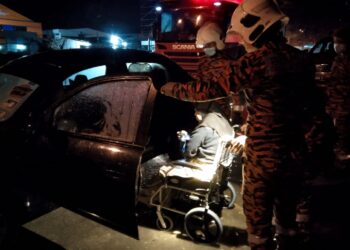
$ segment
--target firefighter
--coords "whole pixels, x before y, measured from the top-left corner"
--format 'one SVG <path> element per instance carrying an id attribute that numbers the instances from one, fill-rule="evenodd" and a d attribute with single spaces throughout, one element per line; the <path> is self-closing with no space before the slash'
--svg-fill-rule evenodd
<path id="1" fill-rule="evenodd" d="M 334 124 L 336 128 L 337 137 L 337 141 L 335 149 L 338 165 L 341 169 L 345 167 L 344 162 L 350 160 L 350 86 L 350 26 L 347 26 L 336 29 L 333 35 L 334 49 L 337 54 L 332 66 L 330 81 L 327 88 L 328 101 L 327 108 L 328 113 L 332 116 Z"/>
<path id="2" fill-rule="evenodd" d="M 187 101 L 200 101 L 229 95 L 231 91 L 235 92 L 243 90 L 247 104 L 248 113 L 247 128 L 247 138 L 245 148 L 246 159 L 244 173 L 243 206 L 246 219 L 249 245 L 253 250 L 274 249 L 273 236 L 272 217 L 275 216 L 276 230 L 278 249 L 302 249 L 300 239 L 307 239 L 307 235 L 309 195 L 305 186 L 311 162 L 307 161 L 312 151 L 327 148 L 322 146 L 324 138 L 331 139 L 323 134 L 330 124 L 319 95 L 313 80 L 315 71 L 312 62 L 307 53 L 299 50 L 287 44 L 284 35 L 284 28 L 288 21 L 288 17 L 280 10 L 275 1 L 271 0 L 246 0 L 236 8 L 232 15 L 231 22 L 228 32 L 233 32 L 239 34 L 247 53 L 236 61 L 221 60 L 214 70 L 210 71 L 210 75 L 200 76 L 199 80 L 186 83 L 168 83 L 160 89 L 163 94 Z"/>
<path id="3" fill-rule="evenodd" d="M 223 32 L 221 28 L 217 24 L 213 22 L 207 22 L 198 30 L 196 38 L 196 48 L 202 48 L 206 56 L 202 58 L 199 63 L 198 72 L 192 73 L 192 77 L 196 79 L 200 76 L 197 75 L 206 75 L 205 72 L 213 68 L 217 68 L 215 62 L 224 58 L 227 59 L 229 58 L 223 53 L 225 46 L 223 39 Z"/>
<path id="4" fill-rule="evenodd" d="M 199 61 L 198 70 L 191 74 L 192 78 L 198 80 L 202 77 L 206 77 L 210 78 L 211 76 L 210 72 L 215 71 L 220 64 L 219 62 L 224 59 L 225 60 L 229 59 L 224 53 L 225 45 L 223 40 L 224 36 L 223 37 L 224 33 L 220 27 L 216 23 L 212 22 L 207 22 L 201 26 L 197 33 L 196 38 L 196 48 L 202 48 L 206 56 Z M 230 121 L 231 115 L 230 98 L 224 98 L 216 101 L 220 107 L 225 117 Z"/>
<path id="5" fill-rule="evenodd" d="M 224 41 L 224 33 L 217 23 L 209 21 L 203 24 L 197 33 L 196 40 L 196 45 L 198 48 L 202 48 L 206 56 L 201 59 L 199 63 L 197 72 L 192 73 L 192 78 L 202 81 L 203 80 L 205 81 L 210 80 L 211 72 L 215 72 L 221 66 L 220 61 L 225 60 L 233 59 L 237 59 L 245 53 L 241 46 L 236 46 L 227 50 Z M 231 95 L 227 97 L 229 98 L 219 99 L 215 102 L 220 106 L 225 117 L 233 124 L 242 124 L 244 119 L 242 117 L 243 104 L 242 99 L 240 95 Z M 235 58 L 232 58 L 233 50 Z M 203 78 L 207 77 L 207 79 Z"/>

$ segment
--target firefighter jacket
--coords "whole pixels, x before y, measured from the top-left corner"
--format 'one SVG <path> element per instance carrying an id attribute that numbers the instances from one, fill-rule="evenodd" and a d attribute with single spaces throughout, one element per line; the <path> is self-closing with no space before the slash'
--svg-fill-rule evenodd
<path id="1" fill-rule="evenodd" d="M 340 55 L 336 56 L 332 66 L 331 73 L 330 81 L 327 88 L 328 101 L 327 110 L 332 116 L 336 116 L 349 115 L 350 111 L 350 55 Z"/>
<path id="2" fill-rule="evenodd" d="M 345 153 L 349 155 L 350 149 L 350 72 L 350 55 L 348 54 L 337 55 L 334 61 L 332 67 L 330 81 L 327 87 L 328 102 L 327 103 L 327 111 L 332 117 L 335 125 L 337 137 L 336 151 Z"/>
<path id="3" fill-rule="evenodd" d="M 217 99 L 228 95 L 232 92 L 244 91 L 248 113 L 247 128 L 247 135 L 249 139 L 265 139 L 279 145 L 299 148 L 307 139 L 309 148 L 319 144 L 323 135 L 317 135 L 323 128 L 323 119 L 325 118 L 324 105 L 320 104 L 321 98 L 314 82 L 314 65 L 307 54 L 289 45 L 284 41 L 268 42 L 256 51 L 246 54 L 236 61 L 223 59 L 215 62 L 194 81 L 186 83 L 168 83 L 160 89 L 163 94 L 185 101 L 200 101 Z"/>
<path id="4" fill-rule="evenodd" d="M 217 50 L 216 54 L 214 56 L 210 57 L 206 56 L 200 60 L 197 71 L 191 74 L 192 78 L 196 81 L 201 82 L 206 82 L 210 81 L 214 74 L 219 70 L 220 70 L 222 60 L 223 61 L 228 61 L 229 57 L 225 55 L 222 51 Z M 231 99 L 229 95 L 222 95 L 228 98 L 224 98 L 216 100 L 215 103 L 217 104 L 225 118 L 229 120 L 231 117 L 231 109 L 230 105 Z M 212 75 L 211 73 L 212 71 L 213 73 Z"/>

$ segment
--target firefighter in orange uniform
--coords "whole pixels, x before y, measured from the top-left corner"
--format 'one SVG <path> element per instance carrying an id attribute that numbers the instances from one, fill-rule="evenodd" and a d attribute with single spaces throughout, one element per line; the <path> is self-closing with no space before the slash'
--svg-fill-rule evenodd
<path id="1" fill-rule="evenodd" d="M 224 40 L 224 34 L 222 30 L 217 23 L 213 22 L 207 22 L 201 26 L 197 33 L 196 40 L 196 47 L 202 48 L 206 56 L 201 59 L 198 66 L 198 70 L 191 74 L 192 78 L 199 81 L 209 81 L 213 75 L 211 72 L 216 72 L 221 66 L 221 61 L 225 61 L 231 59 L 238 59 L 227 56 Z M 233 117 L 234 111 L 232 105 L 237 105 L 239 101 L 238 97 L 229 94 L 227 98 L 225 98 L 216 100 L 216 102 L 220 107 L 225 117 L 231 122 L 235 118 L 237 119 L 237 113 L 235 117 Z M 244 49 L 241 48 L 244 46 L 239 46 L 235 51 L 235 57 L 238 57 L 244 54 Z"/>
<path id="2" fill-rule="evenodd" d="M 200 101 L 227 96 L 231 92 L 244 91 L 248 113 L 245 152 L 247 159 L 245 163 L 244 172 L 243 206 L 247 224 L 248 240 L 251 249 L 257 250 L 274 249 L 273 236 L 272 217 L 275 215 L 278 249 L 302 249 L 303 242 L 298 239 L 305 239 L 306 230 L 299 230 L 298 225 L 307 225 L 309 219 L 308 214 L 309 196 L 305 189 L 306 178 L 310 178 L 310 168 L 318 168 L 312 163 L 307 161 L 314 150 L 325 150 L 330 148 L 323 146 L 323 141 L 332 140 L 321 133 L 329 124 L 329 118 L 325 113 L 324 106 L 319 102 L 321 97 L 314 83 L 314 65 L 307 54 L 287 44 L 283 31 L 288 19 L 273 0 L 246 0 L 235 9 L 228 32 L 234 32 L 240 35 L 242 43 L 248 53 L 236 61 L 228 60 L 220 60 L 213 68 L 209 68 L 205 75 L 200 75 L 196 81 L 185 83 L 179 83 L 169 82 L 160 89 L 163 94 L 183 100 L 192 101 Z"/>

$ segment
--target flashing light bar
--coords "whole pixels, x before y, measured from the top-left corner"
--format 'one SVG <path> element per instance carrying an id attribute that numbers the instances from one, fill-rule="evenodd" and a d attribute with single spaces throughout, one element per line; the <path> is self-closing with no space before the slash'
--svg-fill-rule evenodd
<path id="1" fill-rule="evenodd" d="M 238 4 L 242 3 L 244 0 L 227 0 L 227 2 L 230 2 Z"/>
<path id="2" fill-rule="evenodd" d="M 243 2 L 245 0 L 224 0 L 220 2 L 229 2 L 239 4 Z"/>
<path id="3" fill-rule="evenodd" d="M 242 0 L 192 0 L 194 4 L 199 5 L 203 4 L 204 5 L 208 5 L 212 4 L 216 6 L 220 5 L 221 2 L 229 2 L 239 4 L 244 1 Z"/>

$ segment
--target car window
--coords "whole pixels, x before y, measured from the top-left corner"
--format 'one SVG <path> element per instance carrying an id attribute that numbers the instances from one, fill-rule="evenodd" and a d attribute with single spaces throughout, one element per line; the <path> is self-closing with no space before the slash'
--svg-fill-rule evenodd
<path id="1" fill-rule="evenodd" d="M 328 52 L 333 50 L 333 43 L 332 42 L 328 42 L 325 47 L 325 52 Z"/>
<path id="2" fill-rule="evenodd" d="M 138 63 L 127 63 L 127 66 L 128 72 L 135 73 L 139 73 L 150 72 L 152 71 L 152 67 L 150 63 L 136 62 Z"/>
<path id="3" fill-rule="evenodd" d="M 127 63 L 128 71 L 131 73 L 146 75 L 152 78 L 153 83 L 156 88 L 157 88 L 165 84 L 169 79 L 169 75 L 166 69 L 163 65 L 157 63 L 141 62 L 136 62 L 132 63 Z"/>
<path id="4" fill-rule="evenodd" d="M 0 74 L 0 122 L 9 119 L 19 108 L 38 87 L 39 85 L 22 78 L 15 76 L 7 74 Z"/>
<path id="5" fill-rule="evenodd" d="M 315 46 L 312 50 L 311 52 L 314 53 L 320 53 L 322 48 L 323 44 L 319 44 L 315 45 Z"/>
<path id="6" fill-rule="evenodd" d="M 85 81 L 87 81 L 93 78 L 106 75 L 106 65 L 99 65 L 101 66 L 94 67 L 87 69 L 81 71 L 71 75 L 63 81 L 63 86 L 69 86 L 73 84 L 77 84 L 82 83 L 82 79 L 86 78 L 85 79 Z"/>
<path id="7" fill-rule="evenodd" d="M 314 54 L 327 53 L 332 53 L 334 52 L 333 45 L 333 41 L 331 37 L 327 37 L 318 41 L 310 50 L 310 52 Z"/>
<path id="8" fill-rule="evenodd" d="M 146 80 L 137 80 L 127 81 L 116 81 L 92 86 L 83 90 L 74 96 L 62 103 L 55 111 L 55 115 L 54 119 L 56 128 L 59 130 L 80 134 L 86 134 L 116 139 L 127 142 L 133 142 L 135 141 L 141 115 L 146 100 L 150 89 L 151 83 Z"/>

